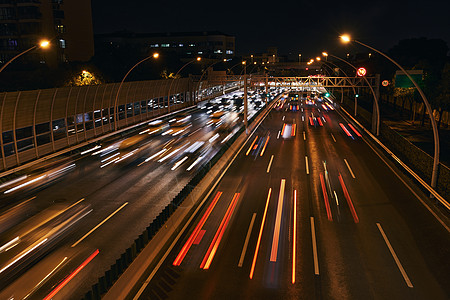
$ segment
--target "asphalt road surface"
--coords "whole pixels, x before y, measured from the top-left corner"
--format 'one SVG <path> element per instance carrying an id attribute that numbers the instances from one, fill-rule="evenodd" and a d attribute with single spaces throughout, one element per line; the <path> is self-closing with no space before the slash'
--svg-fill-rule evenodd
<path id="1" fill-rule="evenodd" d="M 408 181 L 392 163 L 387 164 L 364 140 L 364 133 L 352 128 L 346 120 L 334 110 L 326 111 L 320 102 L 306 104 L 306 100 L 301 100 L 292 107 L 288 101 L 276 107 L 258 128 L 212 193 L 209 200 L 186 232 L 178 241 L 150 282 L 136 298 L 143 299 L 450 299 L 450 239 L 449 228 L 442 216 L 428 208 L 429 199 L 416 188 L 407 186 Z"/>

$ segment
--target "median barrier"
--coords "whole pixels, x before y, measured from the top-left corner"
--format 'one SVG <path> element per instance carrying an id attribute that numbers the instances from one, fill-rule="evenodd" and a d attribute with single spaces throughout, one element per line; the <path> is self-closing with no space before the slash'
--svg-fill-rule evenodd
<path id="1" fill-rule="evenodd" d="M 231 152 L 235 152 L 238 146 L 234 145 L 238 137 L 240 144 L 245 143 L 245 139 L 241 136 L 246 136 L 244 132 L 245 128 L 241 127 L 221 148 L 213 157 L 209 162 L 202 166 L 184 187 L 149 225 L 141 235 L 147 235 L 148 239 L 139 243 L 135 240 L 130 248 L 129 248 L 122 254 L 120 264 L 118 259 L 115 264 L 111 266 L 109 271 L 111 281 L 111 285 L 105 285 L 104 281 L 105 276 L 99 278 L 99 282 L 93 285 L 90 292 L 89 290 L 82 299 L 92 299 L 99 300 L 108 291 L 98 290 L 97 285 L 104 286 L 109 290 L 119 278 L 133 262 L 133 261 L 152 241 L 158 233 L 167 234 L 161 231 L 162 227 L 173 214 L 177 212 L 184 200 L 186 200 L 206 175 L 219 161 L 227 151 L 231 148 Z M 174 228 L 171 228 L 170 237 L 163 242 L 158 242 L 160 251 L 152 251 L 155 252 L 160 252 L 170 241 L 174 239 L 174 236 L 187 221 L 189 215 L 193 213 L 199 204 L 198 198 L 197 201 L 192 201 L 193 204 L 191 208 L 183 207 L 183 211 L 177 219 L 178 223 Z M 259 117 L 261 120 L 264 116 L 260 117 L 262 111 L 266 114 L 270 111 L 272 105 L 268 105 L 264 110 L 258 111 L 248 122 L 250 127 L 256 127 L 254 121 Z M 203 188 L 202 197 L 211 185 L 212 179 L 217 176 L 211 176 L 208 183 Z M 227 158 L 218 169 L 216 173 L 225 168 L 225 166 L 231 157 L 230 153 Z M 110 299 L 116 299 L 115 295 L 111 295 Z M 276 103 L 277 97 L 272 103 Z M 153 253 L 156 259 L 158 255 Z M 127 257 L 125 263 L 123 257 Z M 111 270 L 117 270 L 117 272 L 111 272 Z M 106 294 L 105 299 L 109 299 Z"/>

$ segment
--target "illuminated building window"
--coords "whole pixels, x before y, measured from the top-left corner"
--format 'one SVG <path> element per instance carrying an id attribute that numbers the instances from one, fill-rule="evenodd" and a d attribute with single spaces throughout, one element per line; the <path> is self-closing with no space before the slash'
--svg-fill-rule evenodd
<path id="1" fill-rule="evenodd" d="M 161 44 L 161 47 L 168 47 L 171 45 L 169 44 Z"/>
<path id="2" fill-rule="evenodd" d="M 63 39 L 59 39 L 59 44 L 60 48 L 65 49 L 66 47 L 66 41 Z"/>

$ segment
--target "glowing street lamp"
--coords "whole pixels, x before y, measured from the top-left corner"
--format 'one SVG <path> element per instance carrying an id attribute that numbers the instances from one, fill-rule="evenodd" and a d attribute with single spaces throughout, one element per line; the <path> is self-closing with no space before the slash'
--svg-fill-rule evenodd
<path id="1" fill-rule="evenodd" d="M 201 57 L 197 57 L 196 59 L 189 61 L 180 68 L 174 76 L 169 87 L 168 96 L 168 114 L 170 111 L 170 105 L 171 91 L 173 83 L 174 82 L 176 77 L 182 69 L 183 69 L 188 65 L 197 61 L 201 61 Z"/>
<path id="2" fill-rule="evenodd" d="M 45 39 L 39 42 L 39 44 L 33 46 L 20 53 L 12 58 L 7 62 L 0 68 L 0 72 L 2 72 L 6 67 L 7 66 L 16 59 L 21 56 L 37 48 L 47 49 L 50 45 L 50 41 Z"/>
<path id="3" fill-rule="evenodd" d="M 416 82 L 406 70 L 399 64 L 391 58 L 382 52 L 372 47 L 361 42 L 351 38 L 348 34 L 340 35 L 341 40 L 345 43 L 354 42 L 363 46 L 371 50 L 376 52 L 384 57 L 390 61 L 400 69 L 410 80 L 412 82 L 419 93 L 424 103 L 428 113 L 432 127 L 434 140 L 434 155 L 432 177 L 431 182 L 431 186 L 433 189 L 436 187 L 437 181 L 439 161 L 439 135 L 437 126 L 435 118 L 433 116 L 433 112 L 430 104 L 422 90 Z"/>
<path id="4" fill-rule="evenodd" d="M 114 125 L 115 131 L 117 130 L 118 126 L 118 119 L 119 121 L 118 113 L 119 115 L 118 108 L 118 100 L 120 91 L 123 84 L 125 80 L 132 70 L 140 64 L 145 61 L 151 58 L 157 59 L 159 57 L 159 53 L 154 53 L 150 56 L 148 56 L 143 59 L 134 65 L 125 75 L 121 81 L 121 83 L 120 83 L 116 94 L 114 106 Z"/>

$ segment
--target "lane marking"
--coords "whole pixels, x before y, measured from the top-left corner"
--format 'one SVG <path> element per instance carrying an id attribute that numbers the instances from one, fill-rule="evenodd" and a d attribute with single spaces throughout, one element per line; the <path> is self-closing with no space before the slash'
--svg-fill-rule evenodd
<path id="1" fill-rule="evenodd" d="M 336 140 L 333 134 L 334 133 L 330 133 L 332 138 L 335 143 L 336 141 Z"/>
<path id="2" fill-rule="evenodd" d="M 311 230 L 312 240 L 313 255 L 314 265 L 314 269 L 315 275 L 319 275 L 319 269 L 318 258 L 317 247 L 316 238 L 314 221 L 314 217 L 310 217 Z"/>
<path id="3" fill-rule="evenodd" d="M 45 300 L 49 300 L 51 299 L 74 277 L 99 253 L 98 249 L 92 253 L 84 262 L 67 277 L 51 292 L 43 299 Z"/>
<path id="4" fill-rule="evenodd" d="M 253 213 L 253 214 L 248 230 L 245 240 L 244 244 L 238 264 L 238 267 L 242 267 L 245 256 L 247 250 L 249 239 L 251 235 L 252 230 L 256 216 L 256 213 Z"/>
<path id="5" fill-rule="evenodd" d="M 281 132 L 282 131 L 278 131 L 277 139 L 279 139 Z"/>
<path id="6" fill-rule="evenodd" d="M 271 194 L 271 188 L 269 188 L 268 194 L 267 198 L 264 212 L 263 217 L 261 224 L 257 242 L 253 259 L 250 273 L 249 278 L 252 279 L 253 277 L 255 267 L 258 253 L 260 245 L 262 234 L 266 217 L 268 207 Z"/>
<path id="7" fill-rule="evenodd" d="M 216 253 L 227 226 L 237 204 L 240 194 L 241 193 L 235 193 L 233 198 L 225 214 L 209 248 L 200 266 L 201 269 L 208 270 Z"/>
<path id="8" fill-rule="evenodd" d="M 282 118 L 283 122 L 285 120 L 285 116 L 283 116 Z"/>
<path id="9" fill-rule="evenodd" d="M 74 247 L 77 245 L 93 232 L 106 222 L 118 212 L 127 205 L 128 205 L 128 202 L 125 202 L 124 204 L 117 209 L 105 219 L 100 223 L 92 229 L 76 242 L 70 247 Z"/>
<path id="10" fill-rule="evenodd" d="M 285 184 L 286 180 L 282 178 L 280 186 L 280 191 L 278 201 L 274 230 L 273 232 L 273 236 L 271 252 L 270 261 L 272 262 L 276 262 L 278 249 L 280 232 L 281 226 L 281 219 L 283 207 L 284 200 L 284 196 Z"/>
<path id="11" fill-rule="evenodd" d="M 308 158 L 309 157 L 305 156 L 306 168 L 306 174 L 309 174 L 309 169 Z"/>
<path id="12" fill-rule="evenodd" d="M 303 137 L 305 141 L 306 139 L 306 134 L 304 130 L 303 132 Z"/>
<path id="13" fill-rule="evenodd" d="M 293 250 L 292 269 L 292 284 L 294 284 L 296 279 L 295 272 L 296 274 L 296 237 L 297 217 L 297 213 L 296 209 L 297 203 L 297 190 L 294 190 L 294 195 L 293 214 Z"/>
<path id="14" fill-rule="evenodd" d="M 202 217 L 192 233 L 177 256 L 173 263 L 174 266 L 179 266 L 183 260 L 192 245 L 193 244 L 202 228 L 212 211 L 219 199 L 222 194 L 222 192 L 218 191 L 212 202 L 210 204 Z"/>
<path id="15" fill-rule="evenodd" d="M 272 155 L 267 168 L 266 172 L 269 173 L 270 171 L 271 166 L 273 161 L 274 155 Z"/>
<path id="16" fill-rule="evenodd" d="M 413 286 L 407 274 L 397 256 L 386 235 L 380 223 L 376 223 L 377 226 L 394 260 L 404 279 L 406 283 L 409 288 L 413 288 Z"/>
<path id="17" fill-rule="evenodd" d="M 350 172 L 352 177 L 355 178 L 355 176 L 349 164 L 345 158 L 344 161 L 348 168 Z"/>
<path id="18" fill-rule="evenodd" d="M 348 205 L 350 209 L 355 223 L 357 223 L 359 222 L 359 218 L 358 217 L 355 209 L 349 194 L 344 182 L 341 174 L 339 172 L 339 180 L 343 190 L 345 198 L 346 198 Z"/>

